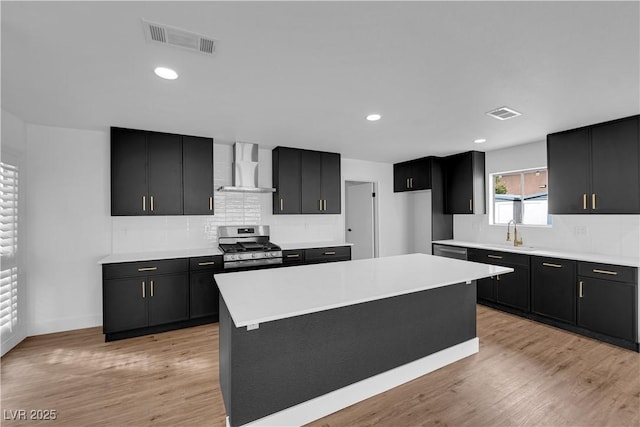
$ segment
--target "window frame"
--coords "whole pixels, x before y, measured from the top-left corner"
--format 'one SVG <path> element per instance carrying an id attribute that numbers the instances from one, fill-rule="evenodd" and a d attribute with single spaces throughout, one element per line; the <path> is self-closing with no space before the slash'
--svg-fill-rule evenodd
<path id="1" fill-rule="evenodd" d="M 495 177 L 499 175 L 513 175 L 520 174 L 521 178 L 521 192 L 522 200 L 524 200 L 524 177 L 526 173 L 541 171 L 545 171 L 547 174 L 547 198 L 548 196 L 548 166 L 539 166 L 530 168 L 496 172 L 489 173 L 488 179 L 489 211 L 489 225 L 502 227 L 507 226 L 507 223 L 496 222 L 495 195 Z M 534 224 L 518 222 L 518 227 L 548 228 L 552 227 L 552 216 L 548 211 L 548 203 L 547 206 L 547 224 Z"/>

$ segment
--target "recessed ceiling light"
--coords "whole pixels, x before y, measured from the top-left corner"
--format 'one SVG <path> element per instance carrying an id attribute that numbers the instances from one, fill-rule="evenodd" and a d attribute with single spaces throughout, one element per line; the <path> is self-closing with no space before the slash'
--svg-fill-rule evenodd
<path id="1" fill-rule="evenodd" d="M 486 139 L 482 138 L 478 139 L 475 139 L 473 142 L 477 144 L 483 143 L 486 142 Z"/>
<path id="2" fill-rule="evenodd" d="M 154 73 L 158 76 L 164 79 L 170 80 L 174 80 L 178 78 L 178 76 L 177 72 L 171 69 L 163 67 L 158 67 L 154 69 Z"/>
<path id="3" fill-rule="evenodd" d="M 381 119 L 381 115 L 379 114 L 370 114 L 366 116 L 366 120 L 371 121 L 376 121 Z"/>

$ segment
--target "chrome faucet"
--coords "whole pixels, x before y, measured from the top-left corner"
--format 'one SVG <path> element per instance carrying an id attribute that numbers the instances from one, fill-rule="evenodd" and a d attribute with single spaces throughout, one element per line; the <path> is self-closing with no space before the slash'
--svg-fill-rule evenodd
<path id="1" fill-rule="evenodd" d="M 512 222 L 514 226 L 514 238 L 513 243 L 514 241 L 514 246 L 521 246 L 523 243 L 522 238 L 518 239 L 517 226 L 516 222 L 513 219 L 508 222 L 507 226 L 507 230 L 506 241 L 511 241 L 510 234 L 510 226 Z"/>

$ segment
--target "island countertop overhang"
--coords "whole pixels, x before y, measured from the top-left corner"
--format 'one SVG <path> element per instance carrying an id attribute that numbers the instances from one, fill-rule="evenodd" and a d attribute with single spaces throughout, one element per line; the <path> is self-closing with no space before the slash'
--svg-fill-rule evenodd
<path id="1" fill-rule="evenodd" d="M 346 306 L 417 292 L 512 272 L 512 268 L 483 264 L 422 254 L 411 254 L 388 257 L 273 269 L 217 274 L 215 278 L 236 327 L 243 327 Z"/>

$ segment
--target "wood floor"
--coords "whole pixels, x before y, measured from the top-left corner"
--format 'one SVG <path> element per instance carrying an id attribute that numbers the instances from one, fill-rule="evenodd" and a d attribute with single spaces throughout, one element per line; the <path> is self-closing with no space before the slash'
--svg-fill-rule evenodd
<path id="1" fill-rule="evenodd" d="M 480 339 L 480 353 L 312 423 L 312 426 L 574 426 L 640 426 L 640 354 L 529 321 L 478 305 L 478 335 Z M 32 425 L 95 426 L 153 425 L 182 426 L 224 426 L 224 409 L 218 382 L 218 325 L 208 325 L 194 328 L 109 343 L 104 343 L 100 327 L 28 338 L 1 359 L 2 426 Z M 11 415 L 23 409 L 29 419 L 30 410 L 56 410 L 56 419 L 47 421 L 11 420 Z"/>

